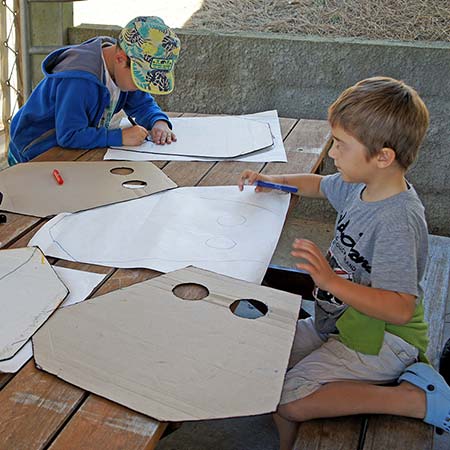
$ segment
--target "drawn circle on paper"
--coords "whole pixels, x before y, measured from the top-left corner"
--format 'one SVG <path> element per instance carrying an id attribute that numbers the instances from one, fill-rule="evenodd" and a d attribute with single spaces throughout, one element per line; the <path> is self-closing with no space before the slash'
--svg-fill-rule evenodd
<path id="1" fill-rule="evenodd" d="M 231 239 L 228 238 L 223 236 L 216 236 L 207 240 L 205 243 L 207 246 L 216 249 L 223 249 L 225 250 L 233 248 L 237 245 L 237 243 Z"/>
<path id="2" fill-rule="evenodd" d="M 177 297 L 183 300 L 202 300 L 209 295 L 209 290 L 205 286 L 195 283 L 183 283 L 176 286 L 172 289 L 173 294 Z"/>
<path id="3" fill-rule="evenodd" d="M 233 302 L 229 307 L 230 311 L 235 315 L 242 318 L 249 319 L 257 319 L 265 316 L 268 312 L 268 308 L 266 304 L 258 300 L 254 299 L 238 299 Z"/>
<path id="4" fill-rule="evenodd" d="M 137 180 L 129 180 L 122 183 L 122 186 L 129 189 L 136 189 L 143 188 L 148 185 L 147 184 L 145 181 Z"/>
<path id="5" fill-rule="evenodd" d="M 129 175 L 133 173 L 134 171 L 134 169 L 127 167 L 118 167 L 111 169 L 109 172 L 115 175 Z"/>
<path id="6" fill-rule="evenodd" d="M 238 226 L 243 224 L 247 221 L 246 217 L 243 216 L 239 214 L 225 214 L 217 218 L 217 223 L 223 226 L 228 227 Z"/>

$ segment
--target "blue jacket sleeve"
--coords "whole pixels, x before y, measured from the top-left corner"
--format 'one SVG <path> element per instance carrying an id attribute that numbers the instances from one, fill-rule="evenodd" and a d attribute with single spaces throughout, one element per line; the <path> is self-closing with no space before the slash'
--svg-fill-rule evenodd
<path id="1" fill-rule="evenodd" d="M 136 118 L 137 122 L 141 125 L 150 130 L 156 121 L 162 120 L 166 121 L 172 130 L 172 125 L 168 117 L 161 109 L 153 97 L 149 94 L 139 90 L 132 92 L 128 92 L 126 102 L 123 108 L 126 114 Z"/>
<path id="2" fill-rule="evenodd" d="M 109 101 L 109 93 L 96 83 L 85 79 L 66 78 L 59 81 L 55 99 L 55 119 L 56 137 L 58 145 L 65 148 L 79 148 L 90 149 L 98 147 L 117 146 L 122 146 L 122 133 L 120 129 L 109 130 L 104 127 L 98 128 L 96 126 L 103 113 L 105 106 Z"/>

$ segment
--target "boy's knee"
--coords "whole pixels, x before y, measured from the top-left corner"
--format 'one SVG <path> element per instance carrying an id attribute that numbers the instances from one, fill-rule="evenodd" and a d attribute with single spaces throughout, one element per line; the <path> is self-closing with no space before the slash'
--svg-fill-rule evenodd
<path id="1" fill-rule="evenodd" d="M 283 418 L 289 421 L 296 422 L 300 421 L 299 418 L 300 414 L 299 416 L 298 406 L 296 406 L 296 402 L 292 402 L 281 405 L 279 405 L 277 410 L 277 414 L 278 414 Z"/>

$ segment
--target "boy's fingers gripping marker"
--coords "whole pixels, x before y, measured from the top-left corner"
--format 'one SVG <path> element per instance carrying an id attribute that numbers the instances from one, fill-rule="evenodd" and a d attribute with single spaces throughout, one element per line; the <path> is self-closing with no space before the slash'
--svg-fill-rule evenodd
<path id="1" fill-rule="evenodd" d="M 61 185 L 65 182 L 64 181 L 62 177 L 57 169 L 54 169 L 53 171 L 53 175 L 58 184 Z"/>

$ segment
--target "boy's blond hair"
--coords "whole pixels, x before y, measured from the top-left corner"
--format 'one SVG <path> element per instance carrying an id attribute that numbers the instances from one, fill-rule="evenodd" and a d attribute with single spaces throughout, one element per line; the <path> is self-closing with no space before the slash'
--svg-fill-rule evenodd
<path id="1" fill-rule="evenodd" d="M 368 159 L 376 155 L 383 148 L 390 148 L 395 151 L 396 159 L 405 170 L 413 163 L 417 156 L 419 148 L 429 124 L 429 114 L 426 106 L 415 90 L 401 81 L 386 77 L 374 77 L 360 81 L 353 86 L 345 90 L 329 108 L 328 113 L 328 119 L 331 125 L 340 127 L 350 134 L 366 147 L 368 151 Z"/>

